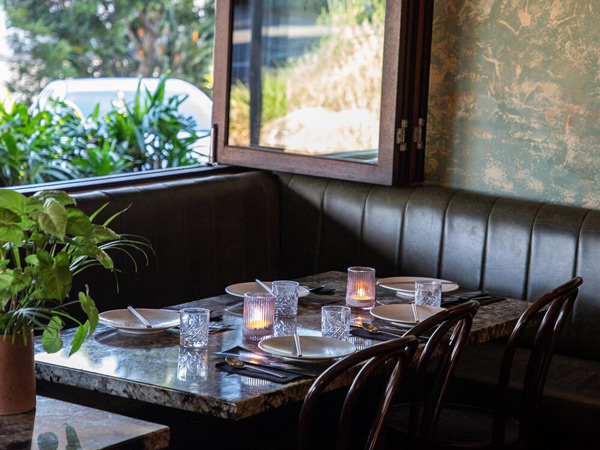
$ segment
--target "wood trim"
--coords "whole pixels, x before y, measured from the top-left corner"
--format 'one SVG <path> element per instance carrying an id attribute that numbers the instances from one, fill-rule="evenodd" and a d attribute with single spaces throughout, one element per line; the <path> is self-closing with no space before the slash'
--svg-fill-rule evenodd
<path id="1" fill-rule="evenodd" d="M 227 140 L 229 100 L 229 90 L 231 79 L 231 71 L 233 12 L 233 0 L 218 1 L 216 20 L 215 45 L 215 74 L 213 120 L 217 130 L 215 153 L 215 160 L 221 163 L 332 178 L 360 181 L 376 184 L 407 184 L 413 177 L 407 164 L 408 154 L 399 154 L 395 140 L 395 131 L 399 126 L 402 118 L 410 118 L 412 111 L 413 88 L 414 76 L 412 72 L 415 48 L 414 40 L 415 32 L 411 14 L 414 10 L 410 0 L 388 1 L 386 5 L 386 13 L 384 46 L 378 164 L 371 164 L 362 162 L 321 158 L 290 153 L 284 153 L 247 147 L 229 146 Z M 409 133 L 407 137 L 409 141 L 413 134 Z"/>

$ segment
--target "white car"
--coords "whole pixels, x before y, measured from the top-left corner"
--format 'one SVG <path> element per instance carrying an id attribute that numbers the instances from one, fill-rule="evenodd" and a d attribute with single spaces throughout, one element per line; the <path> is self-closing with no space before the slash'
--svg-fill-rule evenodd
<path id="1" fill-rule="evenodd" d="M 100 116 L 124 102 L 133 102 L 140 78 L 131 77 L 108 77 L 106 78 L 84 78 L 55 80 L 46 85 L 38 96 L 35 103 L 37 108 L 44 109 L 50 99 L 56 99 L 70 103 L 86 118 L 93 112 L 96 105 L 100 103 Z M 176 96 L 187 96 L 178 109 L 183 116 L 190 116 L 194 119 L 199 139 L 194 146 L 196 151 L 203 155 L 203 162 L 207 160 L 210 148 L 210 132 L 212 124 L 212 100 L 201 90 L 190 83 L 180 79 L 168 78 L 165 85 L 165 98 Z M 155 92 L 159 82 L 159 78 L 141 78 L 141 91 Z"/>

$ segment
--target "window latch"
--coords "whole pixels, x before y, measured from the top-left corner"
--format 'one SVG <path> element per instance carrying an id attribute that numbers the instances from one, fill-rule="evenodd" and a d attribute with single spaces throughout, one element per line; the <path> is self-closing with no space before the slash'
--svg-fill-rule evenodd
<path id="1" fill-rule="evenodd" d="M 406 119 L 402 119 L 401 121 L 401 125 L 396 131 L 396 142 L 399 146 L 399 151 L 406 151 L 407 149 L 406 135 L 406 131 L 408 127 L 408 120 Z"/>

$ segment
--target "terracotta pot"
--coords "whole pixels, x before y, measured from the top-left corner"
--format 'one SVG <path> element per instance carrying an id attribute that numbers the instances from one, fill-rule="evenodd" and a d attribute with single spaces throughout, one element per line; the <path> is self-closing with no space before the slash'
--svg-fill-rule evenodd
<path id="1" fill-rule="evenodd" d="M 18 334 L 13 344 L 13 337 L 0 335 L 0 415 L 14 414 L 29 411 L 35 408 L 36 402 L 34 356 L 34 343 L 33 332 L 31 332 L 25 346 L 22 334 Z"/>

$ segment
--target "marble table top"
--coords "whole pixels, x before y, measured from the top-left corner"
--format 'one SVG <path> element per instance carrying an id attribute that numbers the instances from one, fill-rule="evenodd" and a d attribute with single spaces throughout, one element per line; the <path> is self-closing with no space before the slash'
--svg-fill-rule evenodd
<path id="1" fill-rule="evenodd" d="M 214 368 L 224 358 L 212 354 L 240 345 L 250 350 L 257 350 L 257 345 L 243 341 L 241 326 L 241 298 L 226 294 L 179 305 L 184 306 L 202 306 L 224 314 L 223 321 L 234 326 L 233 330 L 210 335 L 208 349 L 191 351 L 179 347 L 179 335 L 167 331 L 160 334 L 138 336 L 126 334 L 100 324 L 94 335 L 86 341 L 78 352 L 68 358 L 66 351 L 53 354 L 43 353 L 40 340 L 36 341 L 36 374 L 39 379 L 87 389 L 226 419 L 238 420 L 303 399 L 314 378 L 305 378 L 285 384 L 279 384 L 254 378 L 227 374 Z M 328 272 L 300 279 L 302 283 L 323 283 L 337 290 L 332 296 L 311 296 L 300 300 L 299 314 L 295 323 L 288 320 L 275 324 L 275 334 L 295 325 L 300 335 L 320 335 L 320 301 L 345 304 L 346 274 L 341 272 Z M 508 335 L 528 305 L 525 301 L 509 299 L 481 307 L 474 319 L 469 341 L 475 344 Z M 407 301 L 396 297 L 392 291 L 377 287 L 377 300 L 382 303 Z M 360 349 L 377 344 L 377 341 L 351 337 L 352 342 Z M 66 330 L 62 333 L 66 348 L 73 338 L 74 330 Z M 350 380 L 338 380 L 340 385 Z M 371 315 L 362 313 L 371 320 Z"/>
<path id="2" fill-rule="evenodd" d="M 166 448 L 169 444 L 169 428 L 164 426 L 58 400 L 37 395 L 37 405 L 35 410 L 27 413 L 0 416 L 0 448 L 18 450 L 38 449 L 42 450 L 62 448 L 83 449 L 89 450 L 102 449 L 134 448 L 148 450 L 156 450 Z"/>

